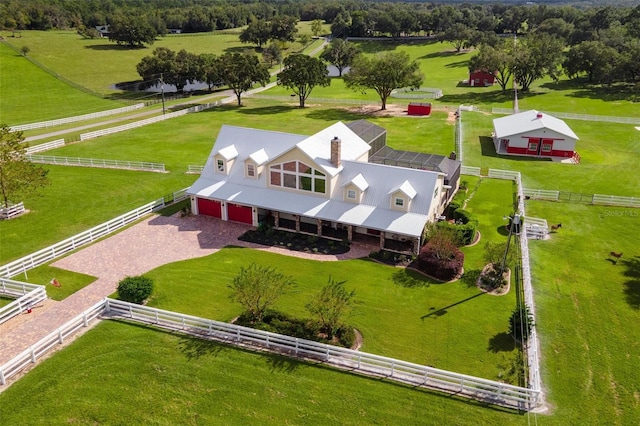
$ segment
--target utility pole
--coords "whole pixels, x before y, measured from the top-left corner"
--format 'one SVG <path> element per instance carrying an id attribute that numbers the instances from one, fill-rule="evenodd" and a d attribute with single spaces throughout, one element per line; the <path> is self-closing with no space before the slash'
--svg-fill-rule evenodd
<path id="1" fill-rule="evenodd" d="M 162 103 L 162 107 L 163 115 L 165 115 L 165 101 L 164 88 L 163 73 L 160 74 L 160 78 L 159 80 L 161 85 Z"/>

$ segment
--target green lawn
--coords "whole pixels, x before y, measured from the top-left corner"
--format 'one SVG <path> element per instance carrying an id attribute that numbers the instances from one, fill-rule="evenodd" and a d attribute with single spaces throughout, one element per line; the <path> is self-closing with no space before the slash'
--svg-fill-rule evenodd
<path id="1" fill-rule="evenodd" d="M 60 301 L 95 281 L 96 277 L 70 271 L 46 265 L 43 265 L 30 270 L 13 278 L 13 279 L 46 286 L 47 295 L 52 299 Z M 54 278 L 60 283 L 60 288 L 49 284 Z"/>
<path id="2" fill-rule="evenodd" d="M 639 196 L 640 178 L 636 171 L 640 154 L 640 132 L 635 129 L 633 125 L 567 120 L 567 122 L 580 138 L 576 145 L 576 149 L 582 157 L 581 165 L 567 164 L 516 156 L 496 156 L 491 134 L 493 130 L 492 119 L 502 116 L 471 112 L 463 112 L 464 165 L 519 171 L 522 173 L 523 183 L 526 188 L 568 191 L 589 194 L 597 193 L 606 195 Z M 610 173 L 615 169 L 615 185 Z"/>
<path id="3" fill-rule="evenodd" d="M 554 412 L 552 419 L 571 419 L 571 424 L 588 424 L 596 420 L 601 423 L 627 425 L 636 424 L 640 415 L 640 369 L 640 329 L 636 326 L 640 321 L 640 253 L 637 248 L 640 237 L 640 212 L 636 209 L 629 209 L 536 201 L 527 201 L 527 214 L 562 222 L 563 227 L 548 240 L 530 242 L 534 291 L 536 299 L 537 322 L 542 348 L 542 379 Z M 609 258 L 609 251 L 624 252 L 623 257 L 615 265 Z"/>
<path id="4" fill-rule="evenodd" d="M 5 424 L 128 424 L 132 423 L 165 425 L 186 424 L 256 424 L 344 425 L 377 424 L 403 425 L 424 424 L 466 424 L 465 419 L 474 419 L 474 424 L 482 425 L 507 424 L 526 424 L 528 416 L 482 407 L 477 404 L 385 381 L 337 371 L 321 365 L 315 365 L 265 353 L 259 354 L 144 327 L 105 320 L 90 332 L 78 338 L 77 342 L 41 364 L 0 395 L 0 416 Z M 37 404 L 18 403 L 28 394 Z"/>
<path id="5" fill-rule="evenodd" d="M 0 43 L 0 106 L 0 123 L 15 125 L 85 114 L 110 109 L 122 107 L 120 103 L 96 97 L 78 90 L 59 80 L 35 66 L 25 58 L 4 44 Z M 68 59 L 69 55 L 61 55 Z"/>
<path id="6" fill-rule="evenodd" d="M 0 221 L 0 232 L 2 239 L 0 246 L 0 262 L 4 264 L 16 258 L 23 256 L 72 236 L 170 193 L 188 186 L 195 180 L 196 176 L 179 173 L 167 173 L 167 174 L 106 169 L 54 166 L 45 166 L 50 170 L 49 177 L 52 184 L 41 191 L 40 195 L 25 199 L 25 204 L 30 213 L 9 221 Z"/>

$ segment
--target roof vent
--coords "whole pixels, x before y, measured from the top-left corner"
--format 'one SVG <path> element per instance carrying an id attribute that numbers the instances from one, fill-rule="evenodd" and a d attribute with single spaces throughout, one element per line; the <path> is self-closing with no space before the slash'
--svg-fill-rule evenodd
<path id="1" fill-rule="evenodd" d="M 540 112 L 538 112 L 536 117 L 538 118 L 536 119 L 541 119 L 543 116 L 544 115 Z"/>

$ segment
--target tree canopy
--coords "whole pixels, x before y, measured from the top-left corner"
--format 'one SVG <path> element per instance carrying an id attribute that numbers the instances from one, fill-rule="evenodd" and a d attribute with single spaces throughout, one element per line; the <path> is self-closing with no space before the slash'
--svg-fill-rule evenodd
<path id="1" fill-rule="evenodd" d="M 159 47 L 153 50 L 152 56 L 144 57 L 137 66 L 138 74 L 143 78 L 142 87 L 151 87 L 159 83 L 157 82 L 175 85 L 178 92 L 182 92 L 185 85 L 198 81 L 205 80 L 202 68 L 203 63 L 200 57 L 183 49 L 177 53 L 165 47 Z"/>
<path id="2" fill-rule="evenodd" d="M 142 47 L 146 44 L 153 44 L 158 33 L 148 21 L 145 17 L 132 15 L 118 14 L 113 17 L 110 23 L 109 30 L 109 40 L 114 41 L 120 45 L 127 45 L 133 47 Z"/>
<path id="3" fill-rule="evenodd" d="M 336 38 L 325 48 L 321 54 L 321 58 L 338 68 L 339 76 L 342 76 L 343 71 L 352 64 L 354 59 L 359 54 L 359 49 L 353 44 L 340 38 Z"/>
<path id="4" fill-rule="evenodd" d="M 328 76 L 328 71 L 325 63 L 321 59 L 315 58 L 302 54 L 295 54 L 287 57 L 284 61 L 284 69 L 278 75 L 278 84 L 291 89 L 299 98 L 299 105 L 301 108 L 305 106 L 305 102 L 308 97 L 315 86 L 320 86 L 325 87 L 330 85 L 331 80 Z"/>
<path id="5" fill-rule="evenodd" d="M 295 280 L 272 267 L 262 266 L 252 263 L 247 267 L 241 267 L 239 274 L 235 277 L 229 286 L 232 292 L 230 296 L 231 300 L 241 304 L 254 321 L 260 322 L 268 308 L 272 306 L 286 291 L 295 286 Z"/>
<path id="6" fill-rule="evenodd" d="M 399 52 L 397 53 L 387 53 L 371 58 L 359 56 L 355 59 L 351 67 L 350 72 L 345 75 L 344 79 L 346 86 L 355 90 L 361 90 L 372 89 L 376 91 L 380 97 L 382 104 L 382 110 L 386 110 L 386 102 L 392 91 L 395 89 L 406 87 L 413 88 L 419 88 L 425 78 L 420 71 L 417 61 L 411 61 L 409 55 L 405 52 Z"/>
<path id="7" fill-rule="evenodd" d="M 2 196 L 2 201 L 5 208 L 9 207 L 11 202 L 17 203 L 19 199 L 37 192 L 37 191 L 50 183 L 47 177 L 48 171 L 39 166 L 35 165 L 28 160 L 26 156 L 26 150 L 28 146 L 24 141 L 23 132 L 12 132 L 9 126 L 3 123 L 0 127 L 0 192 Z"/>
<path id="8" fill-rule="evenodd" d="M 325 332 L 329 339 L 333 338 L 337 328 L 352 309 L 355 295 L 355 290 L 348 291 L 344 286 L 346 281 L 338 282 L 330 278 L 328 284 L 323 287 L 306 305 L 307 310 L 319 320 L 321 331 Z"/>
<path id="9" fill-rule="evenodd" d="M 220 66 L 222 79 L 233 91 L 237 98 L 238 106 L 241 106 L 241 95 L 252 88 L 255 83 L 258 82 L 264 85 L 268 82 L 270 75 L 266 66 L 260 63 L 256 55 L 243 53 L 226 53 L 220 57 Z"/>

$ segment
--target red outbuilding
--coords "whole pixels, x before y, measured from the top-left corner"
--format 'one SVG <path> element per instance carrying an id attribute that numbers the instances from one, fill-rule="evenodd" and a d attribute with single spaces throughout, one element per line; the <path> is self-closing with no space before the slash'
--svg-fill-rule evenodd
<path id="1" fill-rule="evenodd" d="M 469 85 L 473 87 L 485 87 L 492 86 L 495 82 L 495 74 L 487 71 L 476 70 L 469 74 Z"/>

